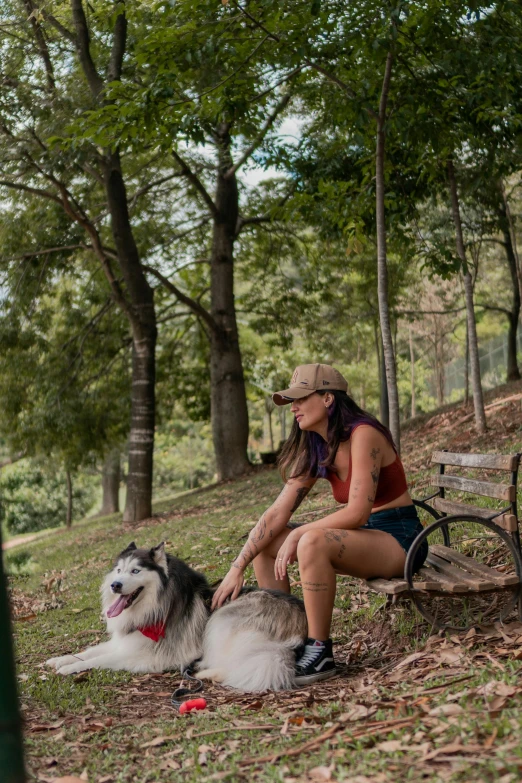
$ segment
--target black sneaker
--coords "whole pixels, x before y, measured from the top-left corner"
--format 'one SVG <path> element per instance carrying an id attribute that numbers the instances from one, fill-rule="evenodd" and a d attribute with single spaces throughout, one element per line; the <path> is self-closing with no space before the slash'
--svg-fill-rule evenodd
<path id="1" fill-rule="evenodd" d="M 308 639 L 303 649 L 299 650 L 300 654 L 296 661 L 295 676 L 295 682 L 297 686 L 302 686 L 310 684 L 314 682 L 324 680 L 335 675 L 336 671 L 332 648 L 331 638 L 325 642 L 313 639 Z"/>

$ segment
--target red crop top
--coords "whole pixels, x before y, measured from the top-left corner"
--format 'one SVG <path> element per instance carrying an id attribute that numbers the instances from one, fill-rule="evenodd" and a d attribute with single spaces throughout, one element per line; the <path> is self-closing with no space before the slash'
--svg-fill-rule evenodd
<path id="1" fill-rule="evenodd" d="M 378 507 L 391 502 L 401 496 L 408 489 L 404 469 L 401 460 L 397 454 L 395 461 L 380 469 L 379 477 L 376 494 L 373 506 Z M 335 473 L 329 471 L 326 477 L 332 487 L 333 495 L 336 501 L 340 503 L 347 503 L 348 501 L 352 471 L 352 463 L 350 458 L 348 474 L 346 480 L 342 481 Z"/>

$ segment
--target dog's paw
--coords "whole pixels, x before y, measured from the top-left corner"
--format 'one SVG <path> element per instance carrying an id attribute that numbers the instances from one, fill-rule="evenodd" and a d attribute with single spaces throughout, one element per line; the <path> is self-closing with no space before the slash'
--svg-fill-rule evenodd
<path id="1" fill-rule="evenodd" d="M 212 669 L 206 669 L 197 672 L 197 678 L 203 680 L 210 680 L 215 683 L 220 683 L 224 681 L 226 674 L 221 670 L 216 668 Z"/>
<path id="2" fill-rule="evenodd" d="M 73 663 L 69 663 L 63 664 L 59 667 L 56 668 L 57 674 L 67 676 L 65 675 L 75 674 L 86 670 L 85 662 L 76 659 Z"/>
<path id="3" fill-rule="evenodd" d="M 77 661 L 76 657 L 72 655 L 62 656 L 56 657 L 49 659 L 45 662 L 45 665 L 55 669 L 56 670 L 65 665 L 70 664 Z"/>

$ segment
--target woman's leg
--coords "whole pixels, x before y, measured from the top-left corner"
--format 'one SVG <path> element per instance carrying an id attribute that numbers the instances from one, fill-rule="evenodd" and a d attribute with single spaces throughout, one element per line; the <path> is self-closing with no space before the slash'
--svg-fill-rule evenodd
<path id="1" fill-rule="evenodd" d="M 291 531 L 290 529 L 285 529 L 273 539 L 269 545 L 259 553 L 253 561 L 254 570 L 258 586 L 263 588 L 280 590 L 290 594 L 290 587 L 287 575 L 284 580 L 276 580 L 274 572 L 275 559 L 280 548 Z"/>
<path id="2" fill-rule="evenodd" d="M 316 529 L 305 532 L 300 539 L 297 550 L 297 555 L 309 630 L 309 637 L 324 641 L 329 638 L 332 613 L 336 588 L 336 573 L 347 574 L 361 578 L 370 578 L 379 576 L 389 578 L 403 575 L 406 553 L 399 543 L 390 534 L 375 530 L 360 530 Z"/>

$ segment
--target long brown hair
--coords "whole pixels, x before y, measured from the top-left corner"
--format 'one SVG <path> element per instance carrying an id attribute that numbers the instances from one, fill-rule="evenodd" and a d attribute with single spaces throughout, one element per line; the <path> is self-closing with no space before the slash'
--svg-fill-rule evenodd
<path id="1" fill-rule="evenodd" d="M 294 420 L 290 434 L 282 449 L 278 462 L 278 466 L 282 477 L 285 482 L 290 478 L 325 478 L 328 471 L 336 472 L 334 462 L 340 443 L 348 440 L 357 424 L 367 424 L 374 427 L 386 437 L 392 447 L 396 451 L 391 434 L 388 429 L 371 414 L 361 409 L 346 392 L 337 390 L 320 390 L 315 393 L 322 395 L 329 393 L 333 395 L 334 401 L 328 409 L 328 425 L 326 442 L 317 432 L 301 430 L 296 420 Z"/>

